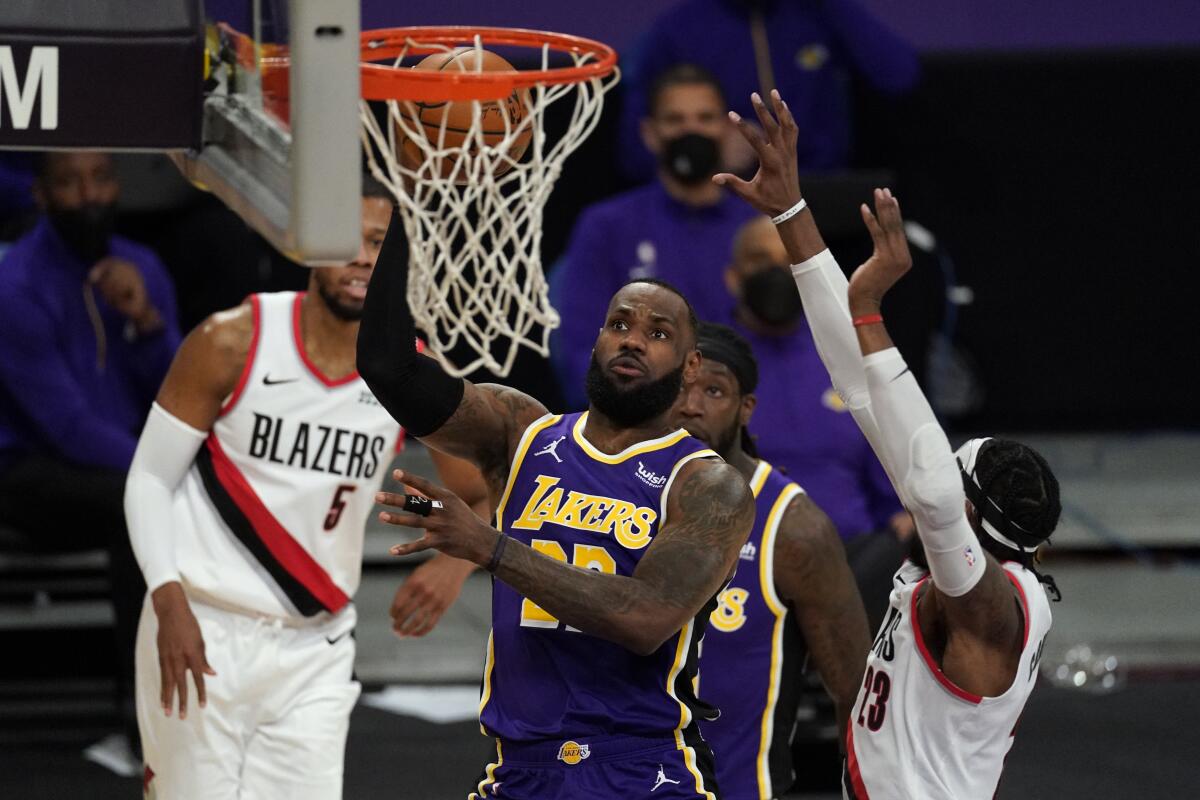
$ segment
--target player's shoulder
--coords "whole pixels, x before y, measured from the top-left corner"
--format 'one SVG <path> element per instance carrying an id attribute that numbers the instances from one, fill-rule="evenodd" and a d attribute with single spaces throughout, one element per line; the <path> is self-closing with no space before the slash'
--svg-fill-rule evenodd
<path id="1" fill-rule="evenodd" d="M 671 499 L 687 511 L 706 513 L 721 506 L 732 510 L 748 510 L 753 514 L 754 496 L 743 475 L 734 467 L 713 454 L 705 456 L 693 458 L 682 466 L 671 488 Z"/>
<path id="2" fill-rule="evenodd" d="M 212 313 L 195 328 L 189 337 L 198 346 L 212 355 L 227 358 L 245 358 L 256 338 L 259 317 L 256 298 L 250 296 L 237 306 Z"/>
<path id="3" fill-rule="evenodd" d="M 792 494 L 780 521 L 776 542 L 776 559 L 798 564 L 807 563 L 818 565 L 837 555 L 842 545 L 837 529 L 828 515 L 808 494 L 801 490 Z"/>

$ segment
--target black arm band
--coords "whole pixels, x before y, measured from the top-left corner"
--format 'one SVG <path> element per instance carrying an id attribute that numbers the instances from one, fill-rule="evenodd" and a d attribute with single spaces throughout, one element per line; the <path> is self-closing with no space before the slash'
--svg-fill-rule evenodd
<path id="1" fill-rule="evenodd" d="M 415 324 L 407 301 L 408 245 L 402 222 L 395 209 L 369 285 L 357 345 L 357 369 L 377 399 L 409 434 L 418 438 L 435 432 L 452 416 L 461 402 L 465 388 L 464 380 L 447 375 L 438 362 L 417 352 Z"/>

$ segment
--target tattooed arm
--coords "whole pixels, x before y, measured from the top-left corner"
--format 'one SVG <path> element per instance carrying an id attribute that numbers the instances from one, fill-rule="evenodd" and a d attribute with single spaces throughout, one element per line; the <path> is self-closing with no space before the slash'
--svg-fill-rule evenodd
<path id="1" fill-rule="evenodd" d="M 841 742 L 845 739 L 846 725 L 858 692 L 870 643 L 868 625 L 863 603 L 847 561 L 843 545 L 830 519 L 808 496 L 801 494 L 792 500 L 782 522 L 776 542 L 773 568 L 777 592 L 790 607 L 827 691 L 835 703 Z"/>
<path id="2" fill-rule="evenodd" d="M 436 360 L 418 352 L 415 323 L 407 299 L 408 246 L 401 223 L 395 211 L 370 281 L 357 343 L 357 368 L 377 399 L 410 434 L 438 450 L 470 461 L 481 469 L 494 495 L 502 490 L 510 454 L 528 424 L 548 412 L 540 403 L 524 394 L 500 385 L 475 385 L 447 374 Z"/>
<path id="3" fill-rule="evenodd" d="M 745 480 L 734 468 L 722 462 L 696 460 L 682 467 L 667 501 L 667 518 L 631 576 L 610 575 L 569 565 L 536 552 L 520 542 L 508 540 L 495 576 L 563 622 L 592 635 L 607 639 L 643 656 L 654 652 L 698 613 L 729 576 L 754 521 L 754 501 Z M 452 494 L 416 476 L 404 475 L 402 479 L 428 496 L 443 502 L 444 508 L 426 517 L 384 512 L 384 522 L 425 528 L 423 539 L 391 549 L 394 554 L 405 554 L 431 548 L 486 566 L 495 550 L 498 534 L 471 515 L 469 509 Z M 403 506 L 403 496 L 380 493 L 379 500 L 386 505 Z"/>

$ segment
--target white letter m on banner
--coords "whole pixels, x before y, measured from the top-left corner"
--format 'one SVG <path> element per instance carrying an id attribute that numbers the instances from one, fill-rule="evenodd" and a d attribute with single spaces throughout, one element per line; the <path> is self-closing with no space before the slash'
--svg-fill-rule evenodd
<path id="1" fill-rule="evenodd" d="M 41 88 L 40 119 L 40 130 L 53 130 L 57 128 L 58 120 L 58 47 L 48 46 L 36 46 L 32 48 L 24 83 L 19 80 L 11 46 L 0 46 L 0 126 L 3 126 L 3 112 L 6 105 L 10 116 L 12 127 L 17 130 L 27 129 L 31 120 L 34 103 Z"/>

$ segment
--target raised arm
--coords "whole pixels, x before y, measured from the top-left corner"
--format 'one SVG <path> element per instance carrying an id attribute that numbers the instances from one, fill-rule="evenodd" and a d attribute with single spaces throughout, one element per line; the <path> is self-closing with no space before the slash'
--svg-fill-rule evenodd
<path id="1" fill-rule="evenodd" d="M 492 568 L 495 576 L 566 624 L 617 643 L 638 654 L 649 655 L 696 616 L 729 577 L 754 520 L 754 502 L 746 482 L 735 469 L 723 463 L 697 460 L 682 467 L 668 498 L 666 520 L 631 576 L 613 575 L 576 567 L 540 554 L 520 542 L 505 539 L 493 529 L 480 523 L 456 496 L 414 475 L 402 475 L 403 481 L 444 505 L 427 516 L 405 513 L 382 513 L 383 522 L 425 528 L 423 539 L 391 549 L 400 555 L 432 548 Z M 379 502 L 403 509 L 404 496 L 380 492 Z"/>
<path id="2" fill-rule="evenodd" d="M 862 600 L 847 561 L 844 548 L 833 524 L 825 513 L 805 494 L 799 494 L 790 503 L 781 525 L 775 547 L 774 574 L 777 592 L 789 606 L 827 691 L 835 703 L 841 741 L 845 740 L 845 729 L 861 683 L 866 655 L 870 645 L 868 622 Z"/>
<path id="3" fill-rule="evenodd" d="M 911 262 L 897 200 L 888 189 L 876 189 L 874 198 L 878 218 L 865 203 L 860 209 L 875 244 L 874 254 L 851 277 L 848 293 L 850 312 L 859 320 L 872 320 L 856 327 L 874 412 L 881 434 L 881 459 L 889 468 L 905 506 L 913 514 L 934 582 L 934 612 L 944 615 L 951 639 L 957 638 L 959 648 L 995 649 L 1018 654 L 1023 624 L 1014 589 L 1000 565 L 982 549 L 966 515 L 961 472 L 945 434 L 910 370 L 891 340 L 879 312 L 885 293 L 910 269 Z M 982 694 L 1006 688 L 1012 678 L 999 675 Z"/>
<path id="4" fill-rule="evenodd" d="M 878 316 L 884 294 L 912 266 L 898 206 L 889 190 L 876 190 L 877 220 L 865 204 L 861 211 L 876 248 L 848 283 L 826 250 L 808 210 L 794 212 L 800 201 L 795 151 L 796 123 L 776 91 L 772 97 L 773 114 L 756 95 L 752 98 L 763 133 L 734 119 L 759 156 L 761 168 L 750 182 L 725 174 L 714 177 L 761 211 L 778 218 L 791 210 L 791 215 L 776 225 L 794 263 L 793 270 L 822 359 L 908 510 L 912 513 L 931 568 L 934 589 L 931 613 L 938 616 L 944 608 L 949 636 L 967 650 L 1011 652 L 1014 641 L 1019 645 L 1021 622 L 1010 585 L 996 561 L 984 553 L 967 518 L 960 474 L 946 436 Z M 984 692 L 1006 684 L 995 675 L 972 671 L 953 678 L 966 688 L 974 685 Z M 844 286 L 846 301 L 834 300 L 839 288 Z M 996 663 L 983 657 L 972 663 Z"/>
<path id="5" fill-rule="evenodd" d="M 357 368 L 378 400 L 409 433 L 434 448 L 470 461 L 480 468 L 493 490 L 502 487 L 512 446 L 528 424 L 548 412 L 540 403 L 519 391 L 496 385 L 477 385 L 448 375 L 436 360 L 417 352 L 415 323 L 408 302 L 408 246 L 401 220 L 395 210 L 368 288 L 357 344 Z"/>
<path id="6" fill-rule="evenodd" d="M 878 452 L 878 431 L 871 411 L 865 373 L 847 305 L 847 279 L 824 243 L 811 211 L 805 203 L 803 209 L 777 224 L 777 230 L 792 262 L 792 270 L 817 351 L 830 375 L 833 384 L 874 450 Z M 759 170 L 752 180 L 746 181 L 730 174 L 717 174 L 712 180 L 726 186 L 760 212 L 776 218 L 803 203 L 796 151 L 798 129 L 789 109 L 775 91 L 772 96 L 775 115 L 771 114 L 757 94 L 751 96 L 761 127 L 761 131 L 732 112 L 729 116 L 759 156 Z"/>

